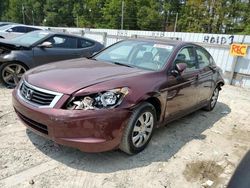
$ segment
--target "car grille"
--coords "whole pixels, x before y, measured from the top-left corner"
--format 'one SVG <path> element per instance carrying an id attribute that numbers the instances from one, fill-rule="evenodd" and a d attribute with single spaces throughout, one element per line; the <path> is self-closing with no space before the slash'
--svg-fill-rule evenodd
<path id="1" fill-rule="evenodd" d="M 48 135 L 48 130 L 47 126 L 32 120 L 28 118 L 20 113 L 15 109 L 16 112 L 19 118 L 28 126 L 44 134 Z"/>
<path id="2" fill-rule="evenodd" d="M 30 85 L 25 82 L 23 82 L 19 88 L 19 93 L 23 99 L 32 104 L 39 107 L 53 107 L 54 104 L 59 100 L 62 95 L 60 94 L 35 87 Z"/>

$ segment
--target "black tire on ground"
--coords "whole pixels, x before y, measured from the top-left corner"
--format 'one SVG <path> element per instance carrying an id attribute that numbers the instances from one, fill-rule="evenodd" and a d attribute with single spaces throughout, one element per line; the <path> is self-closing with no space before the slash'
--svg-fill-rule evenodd
<path id="1" fill-rule="evenodd" d="M 152 135 L 156 121 L 156 111 L 153 105 L 147 102 L 143 102 L 142 104 L 133 111 L 133 113 L 130 118 L 127 125 L 124 130 L 122 139 L 120 145 L 120 149 L 126 153 L 131 155 L 134 154 L 138 153 L 145 149 L 149 142 L 152 136 Z M 151 133 L 148 134 L 147 139 L 144 139 L 143 135 L 142 137 L 141 135 L 143 142 L 146 141 L 143 145 L 136 147 L 132 140 L 133 135 L 134 136 L 139 135 L 139 131 L 137 135 L 134 129 L 136 125 L 138 129 L 138 122 L 140 125 L 140 117 L 143 117 L 146 123 L 146 115 L 149 114 L 150 120 L 147 121 L 153 122 L 153 124 L 151 123 L 152 130 Z M 147 124 L 143 125 L 147 128 Z M 153 119 L 153 120 L 151 119 L 152 117 Z"/>
<path id="2" fill-rule="evenodd" d="M 220 89 L 220 87 L 221 86 L 217 85 L 213 92 L 213 93 L 209 101 L 208 105 L 203 108 L 205 111 L 212 111 L 216 105 L 217 103 L 218 98 Z M 216 95 L 218 96 L 215 96 Z"/>

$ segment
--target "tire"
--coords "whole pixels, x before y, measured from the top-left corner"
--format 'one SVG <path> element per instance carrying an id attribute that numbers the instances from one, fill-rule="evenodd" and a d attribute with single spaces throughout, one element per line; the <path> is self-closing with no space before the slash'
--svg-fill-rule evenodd
<path id="1" fill-rule="evenodd" d="M 215 88 L 211 97 L 207 106 L 204 107 L 204 110 L 208 111 L 212 111 L 216 105 L 219 95 L 220 88 L 219 86 L 215 86 L 217 87 Z"/>
<path id="2" fill-rule="evenodd" d="M 26 66 L 18 62 L 7 62 L 9 63 L 5 63 L 0 66 L 0 82 L 1 82 L 5 85 L 9 87 L 15 87 L 20 80 L 22 76 L 28 69 Z"/>
<path id="3" fill-rule="evenodd" d="M 132 154 L 136 154 L 140 152 L 145 149 L 149 142 L 152 136 L 152 135 L 156 121 L 156 112 L 154 106 L 149 103 L 145 102 L 139 106 L 139 107 L 134 110 L 123 133 L 122 139 L 120 145 L 120 149 L 126 153 L 132 155 Z M 144 123 L 142 126 L 142 122 Z"/>

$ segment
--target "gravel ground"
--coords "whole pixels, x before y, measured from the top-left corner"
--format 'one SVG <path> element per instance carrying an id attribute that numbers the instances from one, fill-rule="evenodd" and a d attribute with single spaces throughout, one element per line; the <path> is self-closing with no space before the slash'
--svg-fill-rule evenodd
<path id="1" fill-rule="evenodd" d="M 165 188 L 172 187 L 184 188 L 215 187 L 225 187 L 234 170 L 243 156 L 250 148 L 250 90 L 229 86 L 225 86 L 220 94 L 220 97 L 216 107 L 212 112 L 198 111 L 155 131 L 153 138 L 146 150 L 139 154 L 134 156 L 129 156 L 119 151 L 114 151 L 94 154 L 84 153 L 74 149 L 58 145 L 35 134 L 27 130 L 20 122 L 13 111 L 11 103 L 11 90 L 0 85 L 0 187 L 105 187 L 109 188 L 114 187 L 122 188 L 129 187 L 161 187 Z"/>

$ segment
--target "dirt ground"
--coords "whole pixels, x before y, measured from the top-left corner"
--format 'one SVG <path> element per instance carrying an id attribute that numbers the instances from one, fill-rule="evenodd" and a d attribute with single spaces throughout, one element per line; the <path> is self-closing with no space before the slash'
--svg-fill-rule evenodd
<path id="1" fill-rule="evenodd" d="M 213 112 L 198 111 L 190 115 L 172 123 L 167 126 L 156 130 L 149 146 L 140 154 L 133 156 L 129 156 L 119 151 L 114 151 L 94 154 L 84 153 L 74 149 L 57 145 L 52 142 L 34 134 L 26 129 L 20 122 L 13 111 L 11 103 L 11 90 L 0 86 L 0 187 L 97 187 L 113 188 L 138 187 L 149 188 L 154 187 L 173 188 L 226 187 L 230 177 L 240 160 L 250 148 L 250 90 L 229 86 L 225 86 L 220 94 L 220 97 L 216 107 Z"/>

